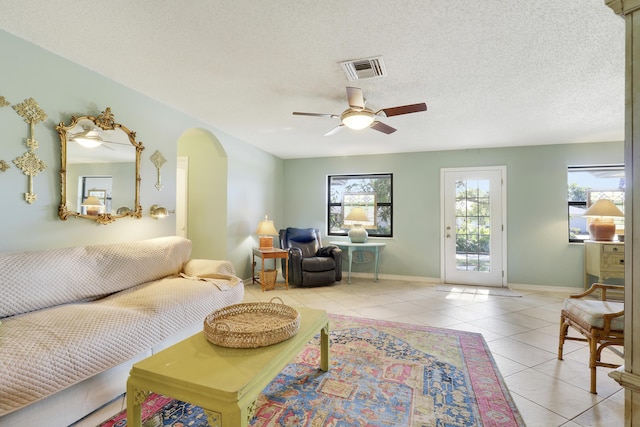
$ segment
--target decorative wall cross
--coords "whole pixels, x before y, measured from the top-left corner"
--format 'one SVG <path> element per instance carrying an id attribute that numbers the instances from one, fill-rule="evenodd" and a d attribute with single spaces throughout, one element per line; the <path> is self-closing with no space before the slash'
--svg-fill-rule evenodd
<path id="1" fill-rule="evenodd" d="M 28 176 L 28 192 L 24 194 L 25 201 L 30 204 L 34 202 L 37 196 L 33 191 L 33 177 L 40 172 L 45 170 L 47 166 L 44 161 L 39 159 L 35 152 L 38 147 L 38 143 L 34 134 L 34 125 L 45 120 L 47 116 L 45 112 L 38 105 L 33 98 L 29 98 L 21 103 L 13 106 L 14 110 L 30 125 L 30 134 L 25 143 L 28 149 L 23 155 L 13 160 L 13 163 Z"/>
<path id="2" fill-rule="evenodd" d="M 10 166 L 10 165 L 3 160 L 0 160 L 0 172 L 4 172 L 11 167 Z M 10 105 L 10 103 L 6 100 L 4 96 L 0 96 L 0 108 L 3 107 Z"/>
<path id="3" fill-rule="evenodd" d="M 160 170 L 162 166 L 166 163 L 166 160 L 162 154 L 157 150 L 156 150 L 154 154 L 149 158 L 156 167 L 157 171 L 157 182 L 155 186 L 159 192 L 163 187 L 161 183 L 161 177 Z"/>

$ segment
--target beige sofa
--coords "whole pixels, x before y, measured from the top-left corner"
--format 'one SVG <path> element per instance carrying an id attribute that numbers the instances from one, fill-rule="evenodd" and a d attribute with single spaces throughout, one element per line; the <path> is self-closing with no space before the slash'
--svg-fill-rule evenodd
<path id="1" fill-rule="evenodd" d="M 176 342 L 202 330 L 204 317 L 212 311 L 242 301 L 244 294 L 243 282 L 235 276 L 233 267 L 228 261 L 190 260 L 191 241 L 177 237 L 165 237 L 133 242 L 16 253 L 0 253 L 0 426 L 67 426 L 124 393 L 128 373 L 132 364 Z"/>

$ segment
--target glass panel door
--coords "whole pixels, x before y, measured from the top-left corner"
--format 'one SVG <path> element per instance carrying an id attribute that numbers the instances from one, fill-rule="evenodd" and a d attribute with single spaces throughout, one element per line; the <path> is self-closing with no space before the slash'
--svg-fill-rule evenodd
<path id="1" fill-rule="evenodd" d="M 443 250 L 443 280 L 447 283 L 477 285 L 504 286 L 505 278 L 503 277 L 504 263 L 503 197 L 503 168 L 495 169 L 446 169 L 442 170 L 444 187 L 443 191 L 444 221 Z"/>

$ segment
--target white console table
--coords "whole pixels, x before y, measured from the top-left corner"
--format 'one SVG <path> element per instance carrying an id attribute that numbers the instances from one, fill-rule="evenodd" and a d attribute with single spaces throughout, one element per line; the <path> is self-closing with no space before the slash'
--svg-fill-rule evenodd
<path id="1" fill-rule="evenodd" d="M 380 249 L 386 245 L 385 243 L 373 242 L 359 243 L 355 243 L 344 241 L 333 241 L 329 244 L 335 245 L 348 252 L 349 269 L 348 272 L 348 283 L 351 283 L 351 275 L 353 256 L 353 252 L 357 250 L 364 251 L 368 251 L 374 253 L 375 257 L 374 272 L 374 281 L 378 281 L 379 257 Z"/>

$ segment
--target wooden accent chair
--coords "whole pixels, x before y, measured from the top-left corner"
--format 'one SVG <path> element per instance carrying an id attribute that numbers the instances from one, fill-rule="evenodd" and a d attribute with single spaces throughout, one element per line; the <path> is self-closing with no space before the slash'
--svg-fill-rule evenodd
<path id="1" fill-rule="evenodd" d="M 616 368 L 621 365 L 601 362 L 601 354 L 603 349 L 610 346 L 624 346 L 624 303 L 619 300 L 613 301 L 607 297 L 607 291 L 613 291 L 624 292 L 624 286 L 608 285 L 594 282 L 591 287 L 581 294 L 573 295 L 565 299 L 561 313 L 558 359 L 563 360 L 563 347 L 565 340 L 574 340 L 588 343 L 590 356 L 589 361 L 589 366 L 591 373 L 590 392 L 596 394 L 596 366 L 604 367 Z M 567 331 L 570 326 L 584 336 L 576 337 L 567 336 Z"/>

